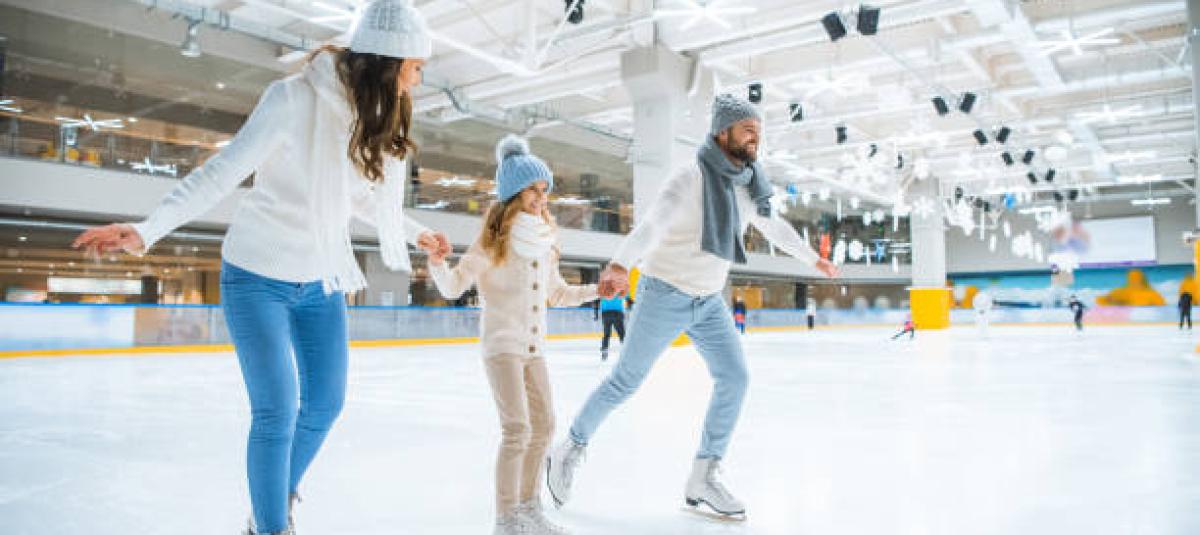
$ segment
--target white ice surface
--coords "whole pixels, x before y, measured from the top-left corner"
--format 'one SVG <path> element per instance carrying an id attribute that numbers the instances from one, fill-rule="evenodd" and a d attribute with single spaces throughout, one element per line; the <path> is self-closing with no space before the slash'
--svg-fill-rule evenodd
<path id="1" fill-rule="evenodd" d="M 674 348 L 661 360 L 642 389 L 598 430 L 578 479 L 574 502 L 552 516 L 579 534 L 1144 534 L 1200 534 L 1200 362 L 1193 337 L 1168 327 L 1096 327 L 1078 336 L 1065 327 L 995 327 L 984 341 L 970 328 L 919 334 L 916 341 L 887 341 L 890 331 L 875 329 L 826 330 L 813 333 L 752 333 L 744 339 L 752 370 L 751 392 L 725 466 L 732 490 L 748 503 L 749 521 L 739 524 L 708 521 L 681 511 L 683 486 L 696 445 L 711 382 L 692 347 Z M 248 513 L 243 454 L 249 411 L 233 355 L 48 358 L 0 361 L 0 535 L 84 534 L 235 535 Z M 499 429 L 476 345 L 354 350 L 347 408 L 306 479 L 297 521 L 300 535 L 489 534 L 492 520 L 492 466 Z M 561 437 L 581 402 L 607 371 L 590 340 L 551 343 L 551 370 Z"/>

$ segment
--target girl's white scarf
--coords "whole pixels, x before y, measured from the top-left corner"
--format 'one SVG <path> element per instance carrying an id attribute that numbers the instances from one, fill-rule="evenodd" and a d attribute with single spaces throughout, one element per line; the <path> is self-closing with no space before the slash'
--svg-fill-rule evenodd
<path id="1" fill-rule="evenodd" d="M 536 216 L 522 211 L 517 215 L 510 232 L 510 245 L 513 252 L 522 258 L 531 259 L 541 258 L 547 254 L 556 241 L 555 233 L 553 227 L 540 216 Z"/>
<path id="2" fill-rule="evenodd" d="M 311 188 L 310 204 L 316 220 L 314 238 L 318 248 L 323 287 L 327 294 L 337 291 L 352 293 L 366 287 L 366 280 L 354 256 L 350 233 L 350 217 L 352 213 L 352 196 L 356 188 L 364 188 L 367 179 L 361 175 L 347 155 L 353 115 L 346 90 L 337 73 L 333 54 L 322 53 L 306 66 L 302 77 L 314 90 L 317 96 L 311 129 L 314 141 L 309 154 L 309 167 L 314 178 Z M 404 173 L 389 173 L 374 189 L 375 218 L 382 259 L 391 270 L 411 270 L 403 229 L 402 201 Z M 392 165 L 386 168 L 404 167 Z"/>

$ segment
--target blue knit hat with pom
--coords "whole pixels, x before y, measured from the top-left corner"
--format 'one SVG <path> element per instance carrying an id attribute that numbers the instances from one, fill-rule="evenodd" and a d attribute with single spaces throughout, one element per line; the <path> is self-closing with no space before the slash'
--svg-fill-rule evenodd
<path id="1" fill-rule="evenodd" d="M 553 174 L 547 164 L 539 158 L 531 154 L 528 142 L 524 138 L 510 134 L 500 140 L 496 147 L 496 154 L 498 165 L 495 178 L 497 183 L 497 197 L 502 202 L 506 202 L 537 181 L 544 180 L 548 183 L 548 192 L 553 189 Z"/>

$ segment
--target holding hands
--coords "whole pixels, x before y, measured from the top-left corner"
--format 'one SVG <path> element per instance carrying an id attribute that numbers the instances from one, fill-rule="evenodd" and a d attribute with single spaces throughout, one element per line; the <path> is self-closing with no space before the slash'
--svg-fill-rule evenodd
<path id="1" fill-rule="evenodd" d="M 426 252 L 431 264 L 442 264 L 447 256 L 452 252 L 452 246 L 445 234 L 440 232 L 427 231 L 420 234 L 417 241 L 417 246 Z"/>
<path id="2" fill-rule="evenodd" d="M 597 289 L 600 296 L 606 299 L 610 298 L 616 295 L 625 295 L 628 291 L 628 280 L 629 274 L 627 269 L 615 263 L 609 263 L 600 276 Z"/>

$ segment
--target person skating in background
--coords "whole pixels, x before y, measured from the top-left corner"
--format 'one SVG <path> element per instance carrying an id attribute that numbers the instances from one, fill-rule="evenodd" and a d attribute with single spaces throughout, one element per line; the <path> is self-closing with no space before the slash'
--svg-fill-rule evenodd
<path id="1" fill-rule="evenodd" d="M 598 306 L 603 324 L 603 335 L 601 345 L 601 351 L 602 361 L 607 361 L 612 333 L 615 330 L 620 341 L 624 344 L 625 332 L 626 298 L 617 295 L 598 300 Z"/>
<path id="2" fill-rule="evenodd" d="M 345 296 L 367 285 L 351 248 L 350 225 L 352 217 L 375 225 L 384 262 L 390 269 L 410 270 L 406 240 L 449 253 L 450 245 L 443 235 L 431 232 L 403 213 L 404 161 L 416 147 L 412 141 L 411 89 L 420 83 L 422 64 L 431 54 L 431 39 L 422 16 L 407 0 L 378 0 L 362 5 L 363 20 L 351 36 L 349 48 L 325 47 L 312 54 L 301 73 L 269 84 L 247 121 L 228 145 L 183 179 L 140 224 L 112 224 L 86 231 L 73 244 L 97 254 L 120 250 L 142 255 L 168 233 L 208 211 L 253 173 L 255 177 L 223 239 L 220 286 L 222 306 L 251 406 L 246 468 L 252 512 L 248 534 L 293 533 L 292 510 L 300 483 L 342 409 L 347 382 L 349 347 Z"/>
<path id="3" fill-rule="evenodd" d="M 910 313 L 907 315 L 900 331 L 891 337 L 892 341 L 907 333 L 911 341 L 915 336 L 915 324 Z"/>
<path id="4" fill-rule="evenodd" d="M 747 309 L 743 298 L 737 297 L 733 305 L 733 315 L 736 326 L 740 333 L 744 335 L 746 331 Z"/>
<path id="5" fill-rule="evenodd" d="M 807 326 L 810 331 L 815 328 L 816 312 L 817 304 L 815 298 L 807 298 L 806 303 L 805 310 Z"/>
<path id="6" fill-rule="evenodd" d="M 1188 330 L 1192 330 L 1192 323 L 1191 316 L 1193 300 L 1192 294 L 1189 292 L 1181 292 L 1178 303 L 1179 315 L 1179 328 L 1182 330 L 1186 320 Z"/>
<path id="7" fill-rule="evenodd" d="M 575 471 L 581 462 L 590 439 L 607 416 L 638 389 L 659 357 L 682 331 L 688 334 L 705 363 L 714 383 L 699 450 L 693 457 L 691 474 L 683 490 L 687 505 L 705 505 L 720 515 L 744 516 L 745 507 L 725 486 L 719 476 L 719 468 L 737 423 L 749 380 L 741 343 L 723 294 L 732 263 L 746 263 L 743 236 L 751 224 L 771 242 L 804 263 L 831 277 L 838 271 L 831 262 L 819 257 L 789 223 L 772 213 L 770 201 L 774 186 L 756 161 L 763 118 L 751 103 L 731 95 L 720 95 L 714 102 L 711 128 L 695 158 L 665 180 L 659 195 L 632 233 L 623 239 L 613 258 L 600 277 L 601 295 L 609 296 L 627 291 L 629 270 L 641 265 L 637 303 L 620 356 L 610 375 L 592 392 L 572 424 L 567 438 L 553 449 L 547 461 L 547 486 L 557 506 L 570 501 Z"/>
<path id="8" fill-rule="evenodd" d="M 972 306 L 975 312 L 975 320 L 978 332 L 982 335 L 986 335 L 988 331 L 990 319 L 990 315 L 993 305 L 993 300 L 989 292 L 981 291 L 976 294 L 972 300 Z"/>
<path id="9" fill-rule="evenodd" d="M 429 249 L 429 272 L 440 293 L 447 298 L 455 298 L 475 284 L 483 300 L 481 335 L 485 367 L 503 431 L 495 468 L 496 519 L 494 535 L 535 535 L 568 533 L 544 517 L 538 496 L 541 487 L 542 461 L 553 432 L 554 418 L 549 378 L 544 356 L 547 306 L 576 306 L 597 298 L 596 285 L 569 286 L 560 275 L 556 228 L 548 207 L 548 194 L 553 185 L 553 175 L 544 161 L 531 154 L 524 139 L 509 135 L 497 145 L 497 202 L 488 210 L 480 236 L 452 270 L 445 263 L 446 252 Z"/>
<path id="10" fill-rule="evenodd" d="M 1076 295 L 1071 295 L 1068 307 L 1073 313 L 1073 321 L 1077 331 L 1083 331 L 1083 322 L 1084 312 L 1087 307 L 1080 301 Z"/>

